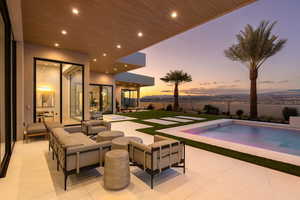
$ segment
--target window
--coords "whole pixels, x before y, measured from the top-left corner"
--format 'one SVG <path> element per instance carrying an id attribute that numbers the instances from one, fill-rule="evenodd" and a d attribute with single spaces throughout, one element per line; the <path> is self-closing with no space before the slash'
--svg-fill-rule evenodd
<path id="1" fill-rule="evenodd" d="M 83 118 L 83 103 L 84 99 L 83 94 L 83 67 L 82 65 L 66 63 L 62 62 L 43 59 L 38 59 L 38 57 L 35 61 L 35 106 L 34 119 L 36 122 L 47 121 L 51 121 L 63 123 L 64 125 L 68 125 L 79 124 Z"/>
<path id="2" fill-rule="evenodd" d="M 122 89 L 121 92 L 121 108 L 124 109 L 133 108 L 138 107 L 138 92 L 137 90 L 129 89 Z"/>
<path id="3" fill-rule="evenodd" d="M 113 86 L 109 85 L 103 85 L 91 84 L 90 87 L 89 97 L 90 107 L 90 114 L 93 119 L 94 114 L 95 115 L 97 115 L 100 113 L 105 113 L 105 114 L 109 113 L 113 113 Z"/>
<path id="4" fill-rule="evenodd" d="M 5 153 L 5 25 L 2 16 L 0 16 L 0 164 L 2 163 Z"/>
<path id="5" fill-rule="evenodd" d="M 16 68 L 15 64 L 16 52 L 15 43 L 12 31 L 8 12 L 6 4 L 6 1 L 0 1 L 0 177 L 4 177 L 7 169 L 16 136 L 15 137 L 16 129 Z"/>

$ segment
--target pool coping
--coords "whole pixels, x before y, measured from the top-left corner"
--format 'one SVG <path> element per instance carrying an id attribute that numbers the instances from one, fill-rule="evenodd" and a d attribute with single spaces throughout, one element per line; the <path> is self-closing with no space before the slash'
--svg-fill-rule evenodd
<path id="1" fill-rule="evenodd" d="M 204 122 L 197 123 L 169 128 L 157 130 L 159 132 L 170 135 L 184 138 L 198 142 L 206 143 L 212 145 L 240 152 L 278 161 L 295 165 L 300 166 L 300 156 L 293 155 L 270 150 L 252 146 L 226 141 L 219 139 L 205 137 L 200 135 L 196 135 L 184 132 L 186 130 L 196 128 L 203 128 L 203 130 L 216 127 L 220 124 L 225 125 L 223 124 L 237 123 L 247 125 L 256 125 L 268 127 L 287 129 L 292 130 L 296 130 L 300 131 L 300 129 L 292 127 L 287 124 L 280 124 L 264 122 L 257 122 L 244 120 L 226 119 L 219 119 L 221 120 L 216 120 Z"/>

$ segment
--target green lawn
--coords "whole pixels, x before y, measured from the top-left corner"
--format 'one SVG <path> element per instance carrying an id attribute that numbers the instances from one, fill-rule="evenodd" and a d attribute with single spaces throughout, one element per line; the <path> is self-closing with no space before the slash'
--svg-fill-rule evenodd
<path id="1" fill-rule="evenodd" d="M 153 135 L 157 134 L 169 137 L 183 141 L 188 145 L 201 149 L 216 153 L 237 159 L 252 163 L 269 168 L 284 172 L 298 176 L 300 176 L 300 166 L 293 165 L 288 163 L 281 162 L 253 155 L 240 152 L 208 144 L 187 139 L 179 137 L 167 135 L 158 131 L 161 129 L 169 128 L 179 126 L 186 125 L 194 123 L 204 122 L 205 121 L 196 121 L 185 123 L 179 123 L 172 125 L 162 125 L 154 123 L 142 121 L 148 119 L 158 119 L 164 117 L 171 117 L 179 115 L 182 115 L 196 117 L 206 118 L 206 121 L 214 120 L 219 119 L 226 118 L 226 116 L 207 115 L 201 114 L 189 114 L 177 112 L 163 111 L 152 110 L 154 111 L 136 112 L 120 114 L 125 116 L 132 117 L 137 119 L 132 121 L 139 123 L 149 125 L 153 127 L 149 128 L 138 129 L 138 131 L 148 134 Z"/>

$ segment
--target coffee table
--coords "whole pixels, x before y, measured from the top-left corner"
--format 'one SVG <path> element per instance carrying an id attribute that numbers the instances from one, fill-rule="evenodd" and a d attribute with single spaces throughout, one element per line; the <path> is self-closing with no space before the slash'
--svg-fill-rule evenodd
<path id="1" fill-rule="evenodd" d="M 139 143 L 143 143 L 143 140 L 142 139 L 138 137 L 127 136 L 125 137 L 119 137 L 112 140 L 112 149 L 119 149 L 128 150 L 128 145 L 130 142 L 131 141 L 137 142 Z"/>
<path id="2" fill-rule="evenodd" d="M 98 134 L 96 140 L 98 142 L 108 141 L 112 141 L 114 139 L 119 137 L 123 137 L 124 136 L 124 132 L 115 130 L 110 130 L 112 131 L 103 131 L 99 133 Z"/>

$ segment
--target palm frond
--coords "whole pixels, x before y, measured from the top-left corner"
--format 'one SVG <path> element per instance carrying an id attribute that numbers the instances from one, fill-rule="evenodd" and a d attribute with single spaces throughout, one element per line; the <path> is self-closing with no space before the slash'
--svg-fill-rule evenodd
<path id="1" fill-rule="evenodd" d="M 258 27 L 254 28 L 248 24 L 240 33 L 236 35 L 237 43 L 233 45 L 224 51 L 225 56 L 234 61 L 238 61 L 244 63 L 248 67 L 256 69 L 259 69 L 266 60 L 270 57 L 274 55 L 278 52 L 283 48 L 287 41 L 286 39 L 281 39 L 277 36 L 272 34 L 272 31 L 277 22 L 270 23 L 269 21 L 262 21 Z"/>

